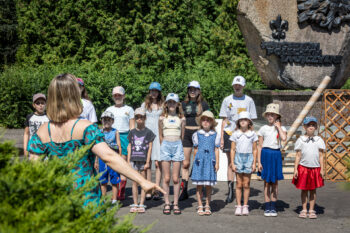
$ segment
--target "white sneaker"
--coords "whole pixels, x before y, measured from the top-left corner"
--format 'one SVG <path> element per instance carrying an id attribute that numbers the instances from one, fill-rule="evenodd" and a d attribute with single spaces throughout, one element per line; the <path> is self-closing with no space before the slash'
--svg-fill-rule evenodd
<path id="1" fill-rule="evenodd" d="M 270 217 L 271 215 L 270 214 L 270 210 L 265 210 L 264 213 L 265 218 L 266 217 Z"/>
<path id="2" fill-rule="evenodd" d="M 234 206 L 236 207 L 235 214 L 237 216 L 241 216 L 242 214 L 242 206 Z"/>
<path id="3" fill-rule="evenodd" d="M 248 205 L 244 205 L 242 209 L 242 215 L 247 216 L 249 215 L 249 206 Z"/>
<path id="4" fill-rule="evenodd" d="M 117 200 L 111 200 L 113 201 L 110 203 L 115 204 L 117 203 Z"/>
<path id="5" fill-rule="evenodd" d="M 277 214 L 276 210 L 270 210 L 270 216 L 275 217 L 277 217 L 278 214 Z"/>

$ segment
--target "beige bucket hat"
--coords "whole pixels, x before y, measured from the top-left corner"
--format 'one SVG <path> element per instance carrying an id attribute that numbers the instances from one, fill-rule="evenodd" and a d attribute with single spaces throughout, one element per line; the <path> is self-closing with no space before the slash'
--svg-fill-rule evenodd
<path id="1" fill-rule="evenodd" d="M 270 103 L 272 104 L 268 104 L 266 108 L 266 110 L 262 115 L 264 118 L 266 114 L 267 113 L 274 113 L 280 116 L 281 116 L 279 112 L 279 106 L 278 104 Z"/>
<path id="2" fill-rule="evenodd" d="M 197 117 L 196 120 L 196 121 L 199 126 L 202 118 L 203 117 L 207 117 L 212 119 L 213 120 L 213 124 L 215 128 L 217 126 L 217 122 L 215 121 L 215 117 L 213 113 L 211 111 L 207 110 L 208 111 L 204 111 L 201 115 L 202 116 Z"/>

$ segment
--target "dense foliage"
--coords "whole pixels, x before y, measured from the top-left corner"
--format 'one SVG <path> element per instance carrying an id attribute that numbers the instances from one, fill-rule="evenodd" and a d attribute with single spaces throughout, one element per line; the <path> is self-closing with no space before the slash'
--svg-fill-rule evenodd
<path id="1" fill-rule="evenodd" d="M 83 208 L 84 199 L 83 190 L 89 190 L 97 184 L 97 179 L 92 180 L 85 185 L 82 189 L 77 190 L 72 188 L 73 180 L 73 175 L 70 170 L 84 154 L 87 148 L 81 149 L 65 159 L 55 159 L 47 161 L 30 162 L 26 160 L 20 161 L 12 144 L 8 142 L 2 142 L 0 148 L 0 232 L 100 232 L 137 232 L 142 230 L 132 224 L 133 216 L 129 215 L 120 218 L 115 216 L 118 206 L 113 207 L 107 202 L 98 206 L 90 206 Z"/>
<path id="2" fill-rule="evenodd" d="M 133 0 L 128 1 L 112 0 L 83 0 L 37 1 L 17 0 L 18 32 L 21 43 L 18 49 L 17 58 L 19 63 L 32 65 L 43 64 L 66 64 L 88 62 L 101 69 L 107 64 L 120 64 L 141 69 L 146 68 L 160 72 L 179 65 L 187 69 L 192 67 L 203 61 L 219 64 L 224 67 L 230 67 L 239 59 L 243 59 L 246 68 L 251 68 L 243 39 L 236 22 L 236 6 L 239 0 L 226 0 L 222 1 L 206 0 L 174 0 L 147 1 Z"/>
<path id="3" fill-rule="evenodd" d="M 148 85 L 153 81 L 157 81 L 161 83 L 163 87 L 162 95 L 165 95 L 170 92 L 178 92 L 182 100 L 185 96 L 187 83 L 192 80 L 198 80 L 201 84 L 201 89 L 205 98 L 208 102 L 212 111 L 218 115 L 223 98 L 231 93 L 232 72 L 226 69 L 221 69 L 216 66 L 211 67 L 209 66 L 199 67 L 186 71 L 180 68 L 176 68 L 159 74 L 154 71 L 143 72 L 141 73 L 136 69 L 120 69 L 117 67 L 111 67 L 107 69 L 97 70 L 88 65 L 57 65 L 55 66 L 46 66 L 19 68 L 15 66 L 7 69 L 0 77 L 0 86 L 2 90 L 2 95 L 0 95 L 0 125 L 8 127 L 23 127 L 26 115 L 32 112 L 31 101 L 32 94 L 39 92 L 47 93 L 47 88 L 52 78 L 59 73 L 70 72 L 84 79 L 89 95 L 95 106 L 98 117 L 109 106 L 113 104 L 111 93 L 113 87 L 120 84 L 126 88 L 126 104 L 130 105 L 135 108 L 141 105 L 148 91 Z M 250 79 L 247 85 L 247 89 L 261 85 L 260 83 Z M 249 71 L 241 71 L 249 74 Z"/>

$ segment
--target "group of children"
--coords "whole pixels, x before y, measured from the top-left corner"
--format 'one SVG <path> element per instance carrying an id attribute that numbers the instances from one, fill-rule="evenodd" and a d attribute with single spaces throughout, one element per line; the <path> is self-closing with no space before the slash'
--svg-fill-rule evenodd
<path id="1" fill-rule="evenodd" d="M 228 184 L 229 190 L 226 202 L 229 203 L 233 201 L 234 184 L 233 177 L 236 173 L 236 202 L 235 216 L 249 215 L 249 208 L 248 203 L 250 192 L 250 184 L 251 174 L 257 170 L 264 182 L 265 209 L 264 216 L 277 216 L 276 205 L 278 189 L 278 181 L 283 179 L 282 166 L 281 143 L 286 140 L 286 128 L 281 125 L 281 117 L 278 104 L 269 104 L 263 114 L 268 124 L 261 127 L 257 133 L 254 130 L 252 119 L 257 119 L 254 101 L 248 96 L 243 94 L 245 79 L 241 76 L 235 76 L 232 85 L 235 93 L 225 98 L 220 109 L 220 115 L 223 119 L 221 130 L 217 133 L 215 117 L 202 97 L 199 84 L 196 80 L 188 84 L 186 100 L 180 103 L 178 95 L 174 93 L 169 93 L 164 101 L 161 91 L 161 85 L 154 81 L 149 87 L 149 92 L 140 108 L 134 110 L 125 104 L 125 89 L 120 86 L 114 87 L 112 93 L 114 105 L 106 109 L 101 118 L 106 143 L 120 154 L 130 165 L 147 179 L 151 179 L 151 169 L 153 161 L 156 168 L 156 184 L 163 178 L 163 189 L 167 192 L 164 196 L 165 204 L 162 212 L 168 216 L 172 210 L 175 215 L 182 214 L 177 201 L 188 198 L 187 189 L 189 177 L 197 187 L 196 192 L 198 203 L 197 212 L 200 216 L 212 214 L 210 207 L 212 188 L 217 182 L 217 172 L 219 168 L 219 151 L 220 147 L 227 154 L 228 162 Z M 314 134 L 317 127 L 317 119 L 313 117 L 307 117 L 304 121 L 305 135 L 298 139 L 295 146 L 297 152 L 293 182 L 297 188 L 302 190 L 301 195 L 303 209 L 298 216 L 302 218 L 317 218 L 314 208 L 316 196 L 316 188 L 323 187 L 323 153 L 325 145 L 322 139 Z M 108 180 L 112 185 L 112 203 L 125 199 L 126 178 L 117 173 L 104 164 L 102 160 L 95 160 L 95 169 L 102 174 L 100 178 L 102 194 L 106 194 Z M 45 114 L 45 105 L 46 97 L 41 93 L 33 95 L 33 105 L 35 112 L 27 117 L 24 139 L 25 148 L 30 136 L 43 122 L 49 121 Z M 161 198 L 159 193 L 147 194 L 142 190 L 140 202 L 138 200 L 138 183 L 133 182 L 132 189 L 133 203 L 130 207 L 130 212 L 144 213 L 146 211 L 145 200 L 152 198 L 157 201 Z M 172 207 L 169 198 L 169 186 L 171 178 L 174 185 L 174 198 Z M 95 111 L 90 100 L 85 100 L 85 104 Z M 193 147 L 193 163 L 191 173 L 189 170 Z M 204 187 L 206 193 L 204 206 L 202 201 Z M 85 83 L 80 78 L 77 82 L 83 87 Z M 310 210 L 307 210 L 307 200 L 309 196 Z M 181 183 L 180 178 L 181 164 L 183 166 Z M 83 95 L 86 91 L 84 87 L 82 93 L 82 99 L 86 99 Z M 87 111 L 83 111 L 87 115 L 91 115 Z M 182 191 L 180 195 L 180 186 Z"/>

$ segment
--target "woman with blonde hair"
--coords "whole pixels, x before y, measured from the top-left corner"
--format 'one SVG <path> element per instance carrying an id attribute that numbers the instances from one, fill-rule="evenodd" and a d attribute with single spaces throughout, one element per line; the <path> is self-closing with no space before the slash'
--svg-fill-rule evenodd
<path id="1" fill-rule="evenodd" d="M 94 154 L 101 158 L 107 165 L 117 172 L 124 175 L 140 184 L 142 188 L 146 191 L 154 189 L 164 192 L 160 187 L 148 181 L 130 167 L 124 159 L 106 144 L 103 134 L 96 125 L 87 120 L 79 119 L 83 107 L 80 98 L 80 92 L 77 81 L 75 76 L 71 74 L 62 74 L 55 77 L 51 82 L 48 89 L 47 114 L 50 121 L 41 126 L 28 143 L 28 150 L 30 154 L 30 159 L 37 160 L 41 155 L 46 155 L 50 158 L 55 156 L 62 158 L 85 145 L 91 145 L 91 149 L 87 151 L 85 156 L 80 160 L 77 167 L 71 170 L 76 173 L 76 180 L 74 185 L 77 189 L 81 187 L 94 176 Z M 100 188 L 96 188 L 85 193 L 86 198 L 84 205 L 93 202 L 98 203 L 101 195 Z"/>

